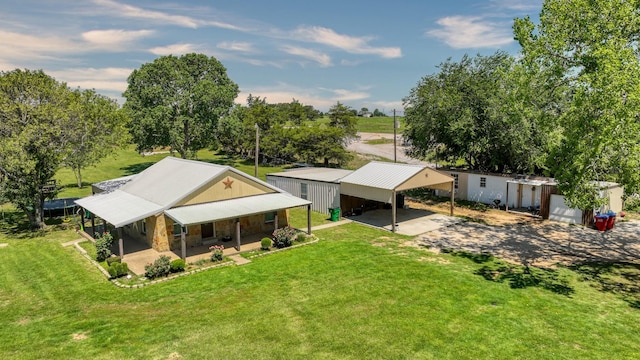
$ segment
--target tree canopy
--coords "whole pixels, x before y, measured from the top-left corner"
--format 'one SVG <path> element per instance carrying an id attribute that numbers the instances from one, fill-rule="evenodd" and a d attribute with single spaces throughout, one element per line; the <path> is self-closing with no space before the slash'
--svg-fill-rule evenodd
<path id="1" fill-rule="evenodd" d="M 546 82 L 559 87 L 565 86 L 568 105 L 561 108 L 556 117 L 562 130 L 561 141 L 552 153 L 549 162 L 561 190 L 571 205 L 583 208 L 598 206 L 602 200 L 598 194 L 599 186 L 595 181 L 615 181 L 624 185 L 627 194 L 637 192 L 640 179 L 638 168 L 640 161 L 640 67 L 638 41 L 640 34 L 640 3 L 636 1 L 606 0 L 577 0 L 573 1 L 545 0 L 540 16 L 540 21 L 537 26 L 528 18 L 516 19 L 514 26 L 515 35 L 522 47 L 522 62 L 530 73 L 544 73 Z"/>
<path id="2" fill-rule="evenodd" d="M 31 226 L 35 229 L 44 227 L 43 206 L 45 199 L 55 195 L 56 187 L 49 184 L 57 171 L 64 163 L 78 170 L 104 156 L 110 151 L 110 147 L 119 143 L 118 137 L 124 133 L 126 139 L 124 124 L 126 120 L 118 110 L 116 104 L 92 91 L 70 90 L 65 83 L 58 82 L 40 70 L 17 70 L 0 73 L 0 179 L 0 198 L 11 202 L 28 216 Z"/>
<path id="3" fill-rule="evenodd" d="M 151 63 L 146 63 L 139 69 L 134 70 L 128 79 L 128 86 L 123 95 L 126 99 L 125 107 L 128 111 L 132 120 L 130 130 L 139 152 L 148 151 L 156 147 L 169 147 L 171 151 L 178 152 L 183 159 L 193 155 L 200 149 L 212 145 L 219 118 L 228 114 L 239 91 L 238 86 L 227 77 L 226 69 L 216 58 L 193 53 L 178 57 L 171 55 L 158 58 Z"/>
<path id="4" fill-rule="evenodd" d="M 404 100 L 406 128 L 403 135 L 412 143 L 410 150 L 414 156 L 424 157 L 438 147 L 441 157 L 455 163 L 457 159 L 463 159 L 468 167 L 475 170 L 499 172 L 542 171 L 547 135 L 540 131 L 539 114 L 534 111 L 524 111 L 528 107 L 518 93 L 523 94 L 522 90 L 535 85 L 519 71 L 513 58 L 504 52 L 498 52 L 489 56 L 463 57 L 460 62 L 454 62 L 449 59 L 438 67 L 441 72 L 423 77 Z M 533 92 L 527 92 L 533 98 L 537 98 Z"/>

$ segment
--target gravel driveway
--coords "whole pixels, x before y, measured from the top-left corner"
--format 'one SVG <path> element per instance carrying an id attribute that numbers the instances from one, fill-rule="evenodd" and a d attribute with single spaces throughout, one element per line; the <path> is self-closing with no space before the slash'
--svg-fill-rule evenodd
<path id="1" fill-rule="evenodd" d="M 461 223 L 422 234 L 418 239 L 419 244 L 437 249 L 445 248 L 463 250 L 475 253 L 489 253 L 501 258 L 521 264 L 545 267 L 560 264 L 566 265 L 590 261 L 621 262 L 640 262 L 640 221 L 619 221 L 612 230 L 601 232 L 594 229 L 551 221 L 546 221 L 532 224 L 521 224 L 501 226 L 490 226 L 472 222 Z"/>
<path id="2" fill-rule="evenodd" d="M 381 144 L 375 145 L 367 144 L 366 142 L 371 140 L 388 139 L 393 139 L 393 134 L 379 133 L 358 133 L 361 139 L 351 142 L 346 149 L 362 154 L 369 154 L 393 160 L 394 156 L 394 152 L 393 143 L 387 144 Z M 402 146 L 401 134 L 397 134 L 396 153 L 396 158 L 398 162 L 412 164 L 418 164 L 422 165 L 433 166 L 433 164 L 415 159 L 405 155 L 406 146 Z"/>

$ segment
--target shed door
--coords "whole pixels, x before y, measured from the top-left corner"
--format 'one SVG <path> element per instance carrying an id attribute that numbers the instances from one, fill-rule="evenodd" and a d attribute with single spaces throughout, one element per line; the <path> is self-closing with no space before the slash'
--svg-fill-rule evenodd
<path id="1" fill-rule="evenodd" d="M 201 233 L 202 238 L 206 238 L 213 237 L 213 223 L 207 223 L 201 225 Z"/>

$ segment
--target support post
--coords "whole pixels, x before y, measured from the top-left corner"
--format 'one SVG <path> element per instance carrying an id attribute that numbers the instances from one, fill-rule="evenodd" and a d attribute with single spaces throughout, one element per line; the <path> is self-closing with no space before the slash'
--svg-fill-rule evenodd
<path id="1" fill-rule="evenodd" d="M 397 130 L 396 115 L 396 111 L 394 108 L 393 113 L 393 121 L 394 139 L 393 137 L 394 145 L 394 163 L 398 162 L 397 161 L 397 157 L 396 152 L 397 154 L 396 147 L 396 136 Z"/>
<path id="2" fill-rule="evenodd" d="M 452 216 L 454 215 L 454 211 L 455 193 L 455 181 L 452 181 L 451 183 L 450 202 L 450 216 Z"/>
<path id="3" fill-rule="evenodd" d="M 119 249 L 119 255 L 122 260 L 124 257 L 123 238 L 123 232 L 122 227 L 118 227 L 120 228 L 117 228 L 118 239 Z"/>
<path id="4" fill-rule="evenodd" d="M 186 261 L 186 228 L 185 226 L 181 226 L 181 258 Z"/>
<path id="5" fill-rule="evenodd" d="M 255 126 L 256 132 L 256 138 L 255 157 L 255 168 L 254 175 L 257 179 L 258 175 L 258 168 L 259 148 L 259 127 L 257 123 L 253 126 Z"/>
<path id="6" fill-rule="evenodd" d="M 91 212 L 90 218 L 91 220 L 92 236 L 95 240 L 95 217 L 93 212 Z"/>
<path id="7" fill-rule="evenodd" d="M 102 224 L 103 228 L 102 229 L 102 233 L 108 232 L 107 231 L 107 223 L 105 219 L 102 219 Z"/>
<path id="8" fill-rule="evenodd" d="M 506 185 L 506 196 L 505 211 L 508 212 L 509 210 L 509 183 L 507 180 Z"/>
<path id="9" fill-rule="evenodd" d="M 392 208 L 392 224 L 391 228 L 392 232 L 396 233 L 397 208 L 396 210 L 396 190 L 392 191 L 392 200 L 391 204 Z"/>
<path id="10" fill-rule="evenodd" d="M 274 217 L 274 230 L 277 230 L 278 228 L 278 216 L 277 211 Z"/>
<path id="11" fill-rule="evenodd" d="M 307 234 L 310 235 L 311 235 L 311 204 L 308 204 L 307 207 Z"/>
<path id="12" fill-rule="evenodd" d="M 239 251 L 240 251 L 241 246 L 241 242 L 240 225 L 240 218 L 236 219 L 236 250 Z"/>

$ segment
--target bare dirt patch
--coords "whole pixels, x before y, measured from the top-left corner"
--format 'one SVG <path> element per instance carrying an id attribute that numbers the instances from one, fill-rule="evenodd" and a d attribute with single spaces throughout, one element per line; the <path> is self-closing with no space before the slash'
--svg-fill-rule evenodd
<path id="1" fill-rule="evenodd" d="M 416 238 L 416 243 L 434 250 L 446 249 L 461 250 L 476 254 L 490 254 L 508 261 L 520 264 L 542 267 L 553 267 L 559 264 L 566 265 L 588 262 L 619 262 L 640 263 L 640 221 L 619 219 L 613 229 L 605 232 L 600 232 L 592 228 L 539 219 L 523 215 L 508 213 L 502 210 L 490 209 L 479 211 L 463 207 L 455 207 L 455 215 L 467 218 L 469 221 L 431 231 Z M 449 203 L 424 203 L 409 201 L 411 207 L 447 214 Z"/>
<path id="2" fill-rule="evenodd" d="M 86 333 L 75 333 L 73 334 L 72 335 L 72 339 L 78 341 L 87 339 L 88 337 Z"/>

